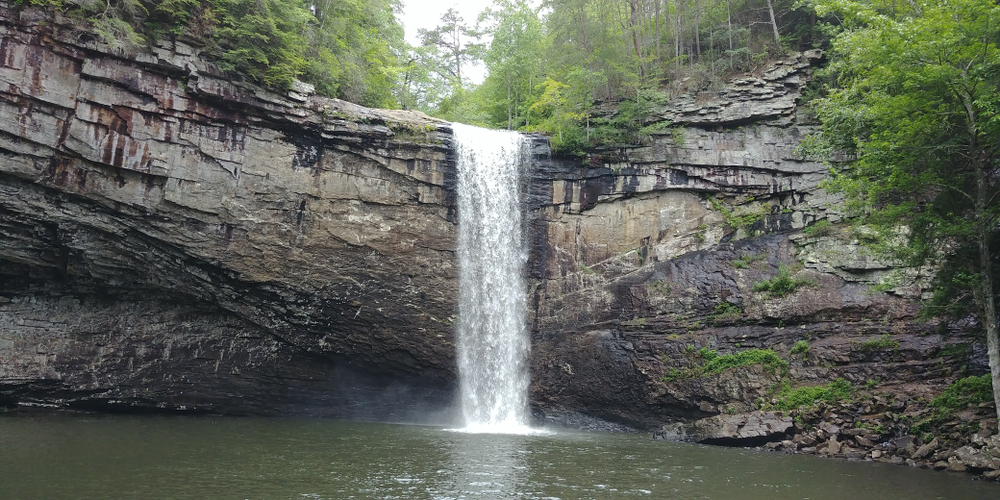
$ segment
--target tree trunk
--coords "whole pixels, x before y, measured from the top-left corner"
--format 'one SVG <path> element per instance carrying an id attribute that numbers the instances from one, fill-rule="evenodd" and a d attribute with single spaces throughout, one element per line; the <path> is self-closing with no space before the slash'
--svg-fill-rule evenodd
<path id="1" fill-rule="evenodd" d="M 511 84 L 509 76 L 506 83 L 507 101 L 507 109 L 508 119 L 507 130 L 512 130 L 512 114 L 511 91 Z"/>
<path id="2" fill-rule="evenodd" d="M 675 0 L 675 11 L 674 22 L 675 20 L 674 34 L 675 64 L 678 72 L 680 68 L 681 44 L 682 19 L 681 12 L 682 0 Z"/>
<path id="3" fill-rule="evenodd" d="M 655 0 L 654 14 L 656 43 L 656 57 L 658 66 L 662 65 L 661 46 L 660 17 L 660 5 L 661 0 Z M 658 74 L 661 70 L 657 70 Z"/>
<path id="4" fill-rule="evenodd" d="M 700 25 L 701 5 L 700 0 L 695 0 L 695 36 L 696 54 L 699 60 L 701 56 L 700 33 Z"/>
<path id="5" fill-rule="evenodd" d="M 730 51 L 734 50 L 733 39 L 732 17 L 731 14 L 731 0 L 726 0 L 727 16 L 728 27 L 729 49 Z"/>
<path id="6" fill-rule="evenodd" d="M 640 79 L 645 80 L 645 71 L 639 39 L 639 24 L 638 20 L 639 14 L 639 9 L 638 0 L 630 0 L 629 5 L 630 10 L 629 15 L 629 20 L 632 42 L 639 69 Z"/>
<path id="7" fill-rule="evenodd" d="M 966 91 L 957 92 L 963 103 L 966 115 L 972 173 L 975 177 L 974 219 L 976 223 L 976 242 L 978 251 L 980 279 L 974 296 L 980 311 L 980 320 L 986 330 L 988 360 L 991 374 L 992 388 L 998 428 L 1000 428 L 1000 341 L 998 341 L 998 322 L 992 272 L 990 239 L 994 226 L 987 208 L 989 194 L 988 176 L 991 169 L 989 165 L 984 163 L 985 152 L 978 145 L 979 133 L 977 115 L 973 96 Z M 967 79 L 967 74 L 963 70 L 963 77 Z"/>
<path id="8" fill-rule="evenodd" d="M 773 29 L 774 37 L 776 42 L 780 44 L 780 36 L 774 12 L 772 0 L 767 0 L 770 18 Z"/>
<path id="9" fill-rule="evenodd" d="M 987 351 L 992 383 L 993 394 L 998 426 L 1000 426 L 1000 340 L 998 340 L 998 331 L 996 301 L 993 295 L 993 286 L 991 273 L 990 252 L 988 240 L 988 235 L 980 237 L 979 250 L 980 264 L 983 268 L 983 307 L 982 322 L 985 326 L 987 341 Z"/>
<path id="10" fill-rule="evenodd" d="M 991 251 L 989 242 L 992 230 L 987 211 L 987 197 L 989 196 L 986 175 L 986 169 L 976 161 L 975 169 L 976 183 L 975 215 L 978 223 L 977 234 L 977 242 L 980 272 L 982 277 L 979 286 L 979 293 L 975 294 L 980 307 L 981 315 L 980 321 L 985 328 L 987 341 L 987 351 L 992 383 L 993 394 L 998 423 L 1000 427 L 1000 341 L 998 341 L 998 323 L 992 273 Z M 979 149 L 975 146 L 974 151 Z"/>

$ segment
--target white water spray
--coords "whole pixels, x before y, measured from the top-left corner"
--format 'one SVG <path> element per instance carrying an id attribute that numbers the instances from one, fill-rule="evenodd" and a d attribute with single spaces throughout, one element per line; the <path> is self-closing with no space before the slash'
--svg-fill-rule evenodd
<path id="1" fill-rule="evenodd" d="M 519 174 L 527 149 L 520 134 L 452 124 L 457 145 L 459 231 L 458 242 L 460 296 L 457 352 L 460 378 L 461 404 L 467 432 L 528 433 L 528 356 L 530 345 L 526 324 L 526 286 L 523 278 L 527 256 L 522 239 Z"/>

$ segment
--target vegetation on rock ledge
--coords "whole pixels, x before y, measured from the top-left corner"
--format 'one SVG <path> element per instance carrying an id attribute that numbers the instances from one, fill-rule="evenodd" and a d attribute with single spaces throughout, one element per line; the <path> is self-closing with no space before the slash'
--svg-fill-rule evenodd
<path id="1" fill-rule="evenodd" d="M 908 265 L 937 265 L 934 296 L 927 314 L 975 315 L 985 331 L 996 413 L 1000 419 L 1000 329 L 996 299 L 1000 286 L 996 271 L 1000 265 L 1000 131 L 1000 6 L 990 0 L 959 0 L 887 3 L 864 0 L 816 0 L 818 14 L 834 14 L 842 20 L 842 30 L 834 40 L 830 73 L 837 76 L 836 87 L 828 89 L 828 96 L 813 102 L 824 129 L 814 148 L 827 158 L 834 156 L 850 159 L 827 185 L 844 196 L 857 224 L 873 229 L 881 237 L 869 246 Z"/>

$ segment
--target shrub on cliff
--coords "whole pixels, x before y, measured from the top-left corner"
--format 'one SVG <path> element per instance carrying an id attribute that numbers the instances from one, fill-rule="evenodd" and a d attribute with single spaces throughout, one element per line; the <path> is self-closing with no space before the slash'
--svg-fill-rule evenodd
<path id="1" fill-rule="evenodd" d="M 788 371 L 788 363 L 771 350 L 767 349 L 753 349 L 732 354 L 722 355 L 713 357 L 701 368 L 701 372 L 707 375 L 720 373 L 728 369 L 738 367 L 758 364 L 779 372 L 783 374 Z"/>
<path id="2" fill-rule="evenodd" d="M 937 408 L 941 414 L 949 414 L 954 411 L 964 409 L 969 405 L 992 401 L 992 386 L 990 374 L 986 374 L 982 376 L 972 376 L 960 379 L 950 385 L 937 397 L 931 401 L 931 406 Z"/>
<path id="3" fill-rule="evenodd" d="M 769 405 L 768 409 L 783 411 L 796 409 L 804 406 L 811 407 L 818 401 L 834 403 L 849 399 L 851 395 L 851 384 L 843 378 L 838 378 L 837 380 L 826 385 L 792 388 L 785 382 L 780 392 L 775 395 L 777 402 Z"/>

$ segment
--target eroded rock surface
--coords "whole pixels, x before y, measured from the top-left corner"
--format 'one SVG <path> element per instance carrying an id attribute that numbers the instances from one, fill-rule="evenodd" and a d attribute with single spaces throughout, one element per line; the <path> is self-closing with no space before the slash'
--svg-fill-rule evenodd
<path id="1" fill-rule="evenodd" d="M 173 39 L 127 57 L 107 52 L 61 20 L 0 1 L 0 403 L 9 405 L 282 414 L 300 412 L 376 418 L 424 416 L 449 402 L 455 378 L 453 332 L 457 301 L 455 178 L 449 125 L 417 113 L 373 110 L 311 95 L 306 85 L 282 95 L 233 81 L 200 56 L 197 48 Z M 673 124 L 645 142 L 578 158 L 552 158 L 543 138 L 533 136 L 534 167 L 525 183 L 530 274 L 532 402 L 538 415 L 596 417 L 643 429 L 656 429 L 668 422 L 746 419 L 782 385 L 821 385 L 843 377 L 857 388 L 910 401 L 928 401 L 964 369 L 982 373 L 986 355 L 972 323 L 918 322 L 915 298 L 925 294 L 926 270 L 904 270 L 910 278 L 887 294 L 870 287 L 895 268 L 861 253 L 861 238 L 842 223 L 835 199 L 817 187 L 828 167 L 799 154 L 799 146 L 813 126 L 795 104 L 819 55 L 812 52 L 773 67 L 759 77 L 740 79 L 718 94 L 679 96 L 660 115 Z M 835 422 L 838 431 L 799 432 L 781 448 L 904 460 L 872 433 L 852 434 Z M 723 355 L 768 348 L 788 363 L 787 373 L 752 364 L 704 376 L 702 349 Z M 962 459 L 928 450 L 928 459 L 948 467 L 983 470 L 977 456 L 993 449 L 980 442 Z M 757 287 L 783 273 L 798 285 L 776 295 Z"/>
<path id="2" fill-rule="evenodd" d="M 232 81 L 183 41 L 164 40 L 147 52 L 123 56 L 107 52 L 64 19 L 2 1 L 0 5 L 0 347 L 0 393 L 5 401 L 61 406 L 119 406 L 258 413 L 287 413 L 297 408 L 324 408 L 323 399 L 339 399 L 334 413 L 386 391 L 399 395 L 405 387 L 428 387 L 431 399 L 447 400 L 454 377 L 452 331 L 456 301 L 454 171 L 448 124 L 418 113 L 370 110 L 340 101 L 316 97 L 301 85 L 284 95 Z"/>
<path id="3" fill-rule="evenodd" d="M 785 440 L 794 428 L 792 418 L 781 412 L 768 412 L 757 411 L 736 415 L 722 415 L 701 419 L 688 423 L 678 423 L 665 425 L 657 432 L 657 436 L 666 439 L 696 442 L 706 444 L 719 444 L 731 446 L 756 446 L 769 442 Z"/>
<path id="4" fill-rule="evenodd" d="M 541 408 L 569 408 L 643 428 L 656 428 L 664 423 L 754 411 L 781 386 L 821 385 L 842 378 L 859 388 L 877 381 L 881 391 L 929 400 L 959 374 L 962 366 L 977 374 L 985 371 L 984 342 L 966 325 L 917 320 L 918 298 L 927 296 L 928 269 L 902 269 L 864 253 L 864 234 L 846 224 L 837 206 L 839 199 L 819 187 L 829 167 L 800 153 L 801 141 L 816 129 L 797 101 L 821 53 L 809 52 L 777 64 L 758 77 L 740 78 L 715 94 L 689 94 L 673 98 L 659 115 L 671 124 L 642 143 L 593 154 L 584 161 L 541 160 L 532 180 L 533 233 L 531 258 L 534 346 L 532 362 L 533 398 Z M 788 374 L 781 376 L 749 366 L 712 375 L 699 375 L 702 348 L 724 355 L 755 349 L 768 349 L 789 362 Z M 770 293 L 757 287 L 783 274 L 796 286 L 781 293 Z M 892 275 L 894 287 L 886 293 L 872 287 Z M 792 350 L 798 344 L 809 347 L 805 352 Z"/>

